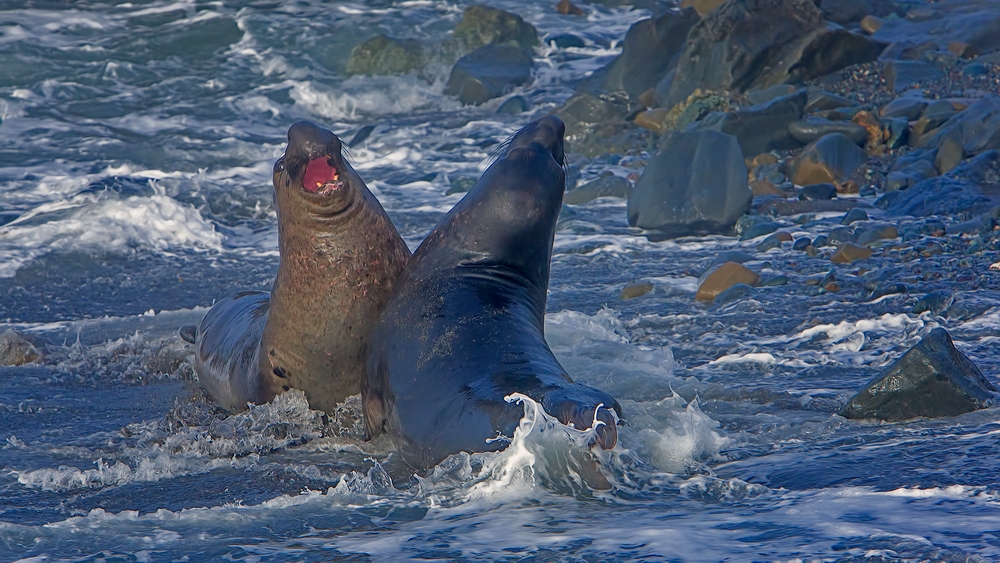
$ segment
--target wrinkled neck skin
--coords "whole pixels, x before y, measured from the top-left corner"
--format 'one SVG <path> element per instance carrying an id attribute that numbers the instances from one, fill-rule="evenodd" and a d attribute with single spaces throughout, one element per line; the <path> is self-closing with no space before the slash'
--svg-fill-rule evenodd
<path id="1" fill-rule="evenodd" d="M 260 363 L 262 374 L 274 376 L 280 385 L 304 390 L 313 408 L 330 410 L 346 397 L 359 391 L 365 341 L 375 320 L 405 264 L 409 253 L 381 206 L 354 170 L 344 162 L 341 170 L 348 178 L 342 193 L 328 200 L 305 192 L 292 181 L 291 189 L 276 189 L 280 262 L 271 295 L 271 310 L 261 343 Z M 274 181 L 284 181 L 279 173 Z"/>

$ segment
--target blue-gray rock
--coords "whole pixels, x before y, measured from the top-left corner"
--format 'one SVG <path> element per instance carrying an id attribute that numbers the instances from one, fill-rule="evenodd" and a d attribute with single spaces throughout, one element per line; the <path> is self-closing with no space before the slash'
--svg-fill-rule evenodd
<path id="1" fill-rule="evenodd" d="M 827 22 L 812 0 L 730 0 L 704 16 L 688 33 L 686 48 L 680 58 L 663 106 L 670 107 L 685 99 L 697 88 L 717 91 L 744 92 L 784 83 L 800 83 L 852 65 L 875 60 L 884 46 L 864 36 Z"/>
<path id="2" fill-rule="evenodd" d="M 911 91 L 893 100 L 880 109 L 880 116 L 883 118 L 894 118 L 901 117 L 911 121 L 919 119 L 923 112 L 930 102 Z"/>
<path id="3" fill-rule="evenodd" d="M 782 244 L 781 240 L 777 234 L 771 234 L 759 243 L 757 244 L 756 248 L 757 252 L 762 253 L 766 252 L 771 249 L 776 248 L 781 248 Z"/>
<path id="4" fill-rule="evenodd" d="M 987 53 L 1000 49 L 1000 4 L 993 0 L 949 0 L 951 1 L 925 4 L 931 11 L 928 18 L 891 18 L 886 20 L 873 36 L 874 40 L 889 44 L 922 46 L 927 50 L 946 51 L 950 42 L 965 42 L 974 52 Z M 893 45 L 886 51 L 898 51 Z"/>
<path id="5" fill-rule="evenodd" d="M 885 141 L 887 148 L 892 149 L 900 148 L 908 142 L 909 138 L 909 125 L 906 118 L 890 118 L 882 120 L 889 132 L 889 136 Z"/>
<path id="6" fill-rule="evenodd" d="M 762 220 L 753 222 L 739 233 L 739 240 L 749 240 L 773 233 L 778 230 L 781 226 L 780 224 L 772 221 L 762 219 Z"/>
<path id="7" fill-rule="evenodd" d="M 511 88 L 522 85 L 530 81 L 533 62 L 530 54 L 520 48 L 505 45 L 487 44 L 460 59 L 455 63 L 445 89 L 445 95 L 456 95 L 463 104 L 478 105 L 503 94 Z"/>
<path id="8" fill-rule="evenodd" d="M 809 239 L 804 237 L 795 240 L 793 244 L 792 249 L 798 251 L 803 251 L 810 246 L 812 246 L 812 241 Z"/>
<path id="9" fill-rule="evenodd" d="M 849 242 L 853 242 L 854 238 L 850 230 L 845 227 L 836 227 L 830 231 L 827 237 L 827 245 L 834 246 Z"/>
<path id="10" fill-rule="evenodd" d="M 947 331 L 942 328 L 935 328 L 916 345 L 865 386 L 838 414 L 846 418 L 859 419 L 876 419 L 893 422 L 922 417 L 934 418 L 954 416 L 993 405 L 997 397 L 997 389 L 964 354 L 955 347 Z"/>
<path id="11" fill-rule="evenodd" d="M 763 104 L 735 111 L 717 112 L 711 113 L 701 120 L 690 125 L 687 130 L 713 130 L 736 136 L 745 158 L 752 158 L 760 154 L 774 150 L 785 150 L 799 147 L 801 144 L 794 139 L 789 132 L 790 124 L 799 120 L 802 116 L 807 99 L 806 89 L 800 89 L 794 93 L 773 99 Z"/>
<path id="12" fill-rule="evenodd" d="M 808 144 L 830 133 L 841 133 L 860 146 L 864 146 L 868 138 L 868 130 L 856 123 L 841 121 L 833 121 L 816 117 L 808 117 L 802 120 L 791 123 L 788 128 L 790 135 L 796 140 L 803 144 Z"/>
<path id="13" fill-rule="evenodd" d="M 867 162 L 867 153 L 847 137 L 839 133 L 832 133 L 822 137 L 806 146 L 791 162 L 789 176 L 796 185 L 806 185 L 820 183 L 831 183 L 846 179 L 858 168 Z"/>
<path id="14" fill-rule="evenodd" d="M 961 215 L 979 215 L 991 209 L 997 204 L 997 191 L 1000 187 L 1000 151 L 987 151 L 964 163 L 945 175 L 934 178 L 928 178 L 905 190 L 886 193 L 875 202 L 876 206 L 886 210 L 889 216 L 907 215 L 914 216 L 925 216 L 936 215 L 954 217 Z"/>
<path id="15" fill-rule="evenodd" d="M 854 106 L 855 102 L 842 96 L 821 90 L 810 90 L 809 97 L 805 109 L 806 112 L 825 111 Z"/>
<path id="16" fill-rule="evenodd" d="M 926 179 L 937 175 L 937 171 L 933 164 L 925 160 L 916 160 L 906 167 L 888 174 L 885 188 L 885 192 L 906 189 Z"/>
<path id="17" fill-rule="evenodd" d="M 568 34 L 561 34 L 547 37 L 544 42 L 551 44 L 560 49 L 573 48 L 584 48 L 586 45 L 583 39 L 575 35 L 566 33 Z"/>
<path id="18" fill-rule="evenodd" d="M 895 92 L 900 92 L 909 88 L 918 83 L 925 83 L 941 79 L 945 76 L 942 71 L 923 61 L 904 61 L 892 60 L 883 65 L 882 75 L 890 91 Z"/>
<path id="19" fill-rule="evenodd" d="M 825 235 L 819 235 L 813 240 L 812 245 L 815 248 L 819 248 L 830 245 L 829 241 L 829 237 Z"/>
<path id="20" fill-rule="evenodd" d="M 374 130 L 376 126 L 373 124 L 369 124 L 360 128 L 354 135 L 348 143 L 348 146 L 353 147 L 357 147 L 367 139 L 368 139 L 371 134 Z"/>
<path id="21" fill-rule="evenodd" d="M 735 223 L 750 207 L 752 193 L 748 185 L 747 172 L 736 137 L 709 130 L 670 134 L 659 153 L 650 158 L 636 187 L 629 199 L 627 213 L 629 226 L 660 231 L 667 236 L 682 236 L 704 233 L 720 233 L 730 231 Z"/>
<path id="22" fill-rule="evenodd" d="M 747 98 L 751 105 L 757 105 L 764 104 L 774 99 L 795 93 L 797 89 L 794 85 L 786 84 L 781 84 L 758 90 L 753 90 L 747 93 Z"/>
<path id="23" fill-rule="evenodd" d="M 813 201 L 834 199 L 837 195 L 836 186 L 829 183 L 821 183 L 805 186 L 799 191 L 799 200 L 809 200 Z"/>
<path id="24" fill-rule="evenodd" d="M 453 36 L 469 49 L 476 49 L 484 45 L 495 44 L 516 44 L 520 49 L 529 50 L 538 43 L 537 31 L 531 24 L 527 23 L 518 15 L 498 9 L 478 4 L 465 7 L 462 19 L 456 26 Z"/>
<path id="25" fill-rule="evenodd" d="M 902 283 L 886 283 L 878 286 L 872 293 L 869 298 L 870 301 L 874 301 L 879 299 L 888 295 L 897 295 L 906 294 L 908 291 L 908 287 Z"/>
<path id="26" fill-rule="evenodd" d="M 613 175 L 607 175 L 587 183 L 581 186 L 566 192 L 563 199 L 564 204 L 576 205 L 583 204 L 601 197 L 615 197 L 627 199 L 631 194 L 633 189 L 630 182 L 624 178 Z"/>
<path id="27" fill-rule="evenodd" d="M 753 287 L 744 283 L 737 283 L 718 294 L 712 302 L 715 307 L 727 303 L 735 301 L 744 297 L 753 291 Z"/>
<path id="28" fill-rule="evenodd" d="M 946 121 L 928 142 L 927 147 L 940 148 L 947 142 L 953 142 L 960 146 L 966 156 L 974 156 L 988 150 L 1000 149 L 1000 97 L 988 95 Z"/>
<path id="29" fill-rule="evenodd" d="M 526 98 L 520 95 L 515 95 L 504 101 L 497 109 L 497 113 L 502 114 L 513 114 L 525 112 L 530 109 L 530 105 Z"/>
<path id="30" fill-rule="evenodd" d="M 939 315 L 945 312 L 954 302 L 954 294 L 951 290 L 943 289 L 939 289 L 928 293 L 914 304 L 911 312 L 918 315 L 924 312 L 929 312 L 933 315 Z"/>
<path id="31" fill-rule="evenodd" d="M 716 267 L 727 262 L 734 262 L 738 264 L 742 264 L 755 259 L 754 255 L 738 250 L 733 250 L 729 251 L 725 251 L 716 256 L 702 275 L 702 278 Z"/>
<path id="32" fill-rule="evenodd" d="M 855 222 L 862 221 L 867 221 L 869 218 L 867 213 L 864 209 L 856 208 L 849 211 L 842 219 L 841 224 L 844 225 L 849 225 Z"/>

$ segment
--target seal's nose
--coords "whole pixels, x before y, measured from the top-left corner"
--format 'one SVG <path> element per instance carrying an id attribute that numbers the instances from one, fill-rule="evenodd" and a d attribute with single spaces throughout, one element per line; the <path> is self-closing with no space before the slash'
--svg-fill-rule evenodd
<path id="1" fill-rule="evenodd" d="M 285 155 L 308 161 L 325 156 L 340 156 L 342 144 L 339 138 L 332 132 L 308 121 L 299 121 L 291 126 L 288 131 L 288 145 Z"/>
<path id="2" fill-rule="evenodd" d="M 529 124 L 517 133 L 510 146 L 512 148 L 538 143 L 551 153 L 555 161 L 561 165 L 565 162 L 564 145 L 565 125 L 557 116 L 548 116 Z"/>

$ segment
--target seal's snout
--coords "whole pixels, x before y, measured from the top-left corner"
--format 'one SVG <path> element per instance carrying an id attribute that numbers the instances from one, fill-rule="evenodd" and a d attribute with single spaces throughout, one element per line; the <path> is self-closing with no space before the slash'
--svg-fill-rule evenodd
<path id="1" fill-rule="evenodd" d="M 538 144 L 551 153 L 554 160 L 560 165 L 564 164 L 565 155 L 564 146 L 565 124 L 558 117 L 548 116 L 531 123 L 521 130 L 511 142 L 511 148 L 524 147 L 534 144 Z"/>
<path id="2" fill-rule="evenodd" d="M 292 125 L 288 132 L 288 146 L 286 150 L 286 158 L 292 161 L 306 163 L 301 186 L 310 193 L 330 194 L 343 187 L 341 159 L 342 144 L 339 138 L 330 131 L 308 121 L 301 121 Z"/>

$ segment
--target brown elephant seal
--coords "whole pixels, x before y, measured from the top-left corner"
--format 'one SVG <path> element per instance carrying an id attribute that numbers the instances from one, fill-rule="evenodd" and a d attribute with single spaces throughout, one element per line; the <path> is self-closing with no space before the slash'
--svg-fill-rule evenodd
<path id="1" fill-rule="evenodd" d="M 219 404 L 231 410 L 244 408 L 248 402 L 265 403 L 283 390 L 294 388 L 304 391 L 312 408 L 329 411 L 359 390 L 364 367 L 367 338 L 375 319 L 388 299 L 410 253 L 377 199 L 343 157 L 341 140 L 331 132 L 309 122 L 298 122 L 289 128 L 286 152 L 275 164 L 273 176 L 274 198 L 278 221 L 279 267 L 271 292 L 244 292 L 225 298 L 212 307 L 198 327 L 184 327 L 180 335 L 196 345 L 195 370 L 202 384 Z"/>
<path id="2" fill-rule="evenodd" d="M 508 445 L 497 436 L 511 438 L 524 409 L 504 399 L 515 392 L 529 396 L 562 422 L 586 430 L 597 420 L 596 443 L 607 450 L 617 443 L 614 412 L 622 413 L 616 400 L 598 389 L 574 383 L 553 355 L 543 336 L 552 247 L 565 184 L 563 143 L 564 125 L 557 117 L 546 117 L 523 128 L 510 140 L 501 158 L 492 164 L 473 189 L 435 227 L 412 256 L 369 339 L 370 351 L 361 393 L 368 438 L 387 432 L 407 464 L 418 469 L 428 469 L 453 453 L 495 451 Z"/>

